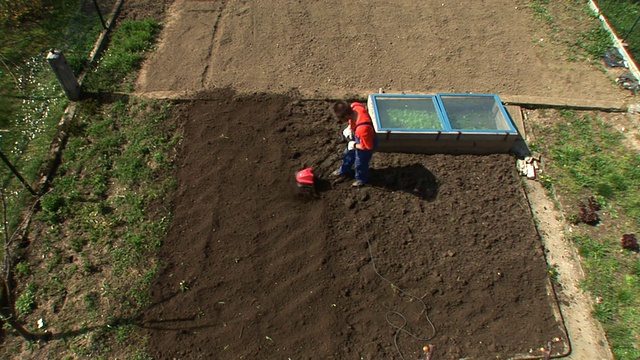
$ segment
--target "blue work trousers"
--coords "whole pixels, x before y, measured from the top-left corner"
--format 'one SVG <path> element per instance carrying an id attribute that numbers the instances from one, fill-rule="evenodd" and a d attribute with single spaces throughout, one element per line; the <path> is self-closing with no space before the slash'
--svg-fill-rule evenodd
<path id="1" fill-rule="evenodd" d="M 353 169 L 355 164 L 355 179 L 363 183 L 368 183 L 371 177 L 369 164 L 373 154 L 374 150 L 360 150 L 356 149 L 352 150 L 345 149 L 343 156 L 342 163 L 339 170 L 341 174 L 349 176 L 353 175 Z"/>

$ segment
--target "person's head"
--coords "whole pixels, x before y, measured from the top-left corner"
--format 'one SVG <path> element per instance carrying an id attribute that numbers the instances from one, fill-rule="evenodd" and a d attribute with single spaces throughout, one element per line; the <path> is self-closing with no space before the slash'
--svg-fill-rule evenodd
<path id="1" fill-rule="evenodd" d="M 352 118 L 353 114 L 354 111 L 348 103 L 344 101 L 338 101 L 332 105 L 331 110 L 333 114 L 337 119 L 342 121 L 346 121 Z"/>

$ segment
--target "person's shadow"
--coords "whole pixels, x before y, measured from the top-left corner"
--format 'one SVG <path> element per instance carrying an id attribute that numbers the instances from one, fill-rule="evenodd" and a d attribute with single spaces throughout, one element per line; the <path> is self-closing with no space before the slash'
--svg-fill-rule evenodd
<path id="1" fill-rule="evenodd" d="M 385 188 L 392 191 L 403 191 L 420 197 L 428 201 L 435 200 L 439 189 L 439 184 L 434 174 L 421 164 L 412 164 L 403 166 L 371 169 L 371 185 L 373 186 Z"/>

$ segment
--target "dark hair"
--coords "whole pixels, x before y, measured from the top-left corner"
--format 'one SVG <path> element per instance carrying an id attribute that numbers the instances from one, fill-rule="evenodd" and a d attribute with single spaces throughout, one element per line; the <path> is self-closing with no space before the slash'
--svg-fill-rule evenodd
<path id="1" fill-rule="evenodd" d="M 342 119 L 348 118 L 353 114 L 353 110 L 352 109 L 348 103 L 344 101 L 338 101 L 332 105 L 331 110 L 332 112 L 337 118 Z"/>

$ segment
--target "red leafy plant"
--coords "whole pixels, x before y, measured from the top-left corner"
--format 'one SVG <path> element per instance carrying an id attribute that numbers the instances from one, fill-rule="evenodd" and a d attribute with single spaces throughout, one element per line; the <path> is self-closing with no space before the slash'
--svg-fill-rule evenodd
<path id="1" fill-rule="evenodd" d="M 601 207 L 599 202 L 591 195 L 585 202 L 581 202 L 579 206 L 580 210 L 578 216 L 580 222 L 590 225 L 596 225 L 600 220 L 599 216 L 597 212 Z"/>
<path id="2" fill-rule="evenodd" d="M 621 245 L 623 249 L 624 249 L 633 251 L 637 253 L 640 252 L 640 246 L 638 242 L 637 238 L 635 234 L 625 234 L 622 236 Z"/>
<path id="3" fill-rule="evenodd" d="M 599 201 L 593 196 L 591 196 L 586 199 L 587 206 L 594 211 L 598 211 L 601 209 L 601 205 Z"/>

